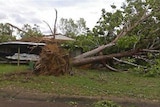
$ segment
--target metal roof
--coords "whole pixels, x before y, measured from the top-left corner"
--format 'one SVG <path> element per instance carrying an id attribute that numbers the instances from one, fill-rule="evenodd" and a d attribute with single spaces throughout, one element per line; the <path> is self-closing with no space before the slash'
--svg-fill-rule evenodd
<path id="1" fill-rule="evenodd" d="M 56 34 L 55 37 L 56 40 L 60 40 L 69 41 L 73 41 L 75 40 L 71 38 L 60 34 Z M 44 37 L 42 38 L 47 38 L 50 39 L 54 37 L 51 35 L 47 35 Z"/>
<path id="2" fill-rule="evenodd" d="M 16 41 L 12 41 L 10 42 L 4 42 L 0 43 L 0 45 L 30 45 L 39 46 L 43 46 L 47 44 L 43 43 L 39 43 L 31 42 L 26 42 Z"/>

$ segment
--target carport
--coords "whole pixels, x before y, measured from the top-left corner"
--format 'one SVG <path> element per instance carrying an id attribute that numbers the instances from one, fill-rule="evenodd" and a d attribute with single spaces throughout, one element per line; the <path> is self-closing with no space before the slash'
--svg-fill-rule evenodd
<path id="1" fill-rule="evenodd" d="M 20 62 L 24 63 L 28 61 L 34 61 L 38 60 L 37 57 L 38 59 L 37 55 L 38 57 L 40 53 L 42 48 L 45 44 L 46 43 L 41 43 L 29 42 L 13 41 L 11 42 L 4 42 L 0 43 L 0 59 L 1 63 L 14 63 L 16 62 L 19 66 L 19 63 L 22 63 Z M 37 58 L 34 58 L 35 55 Z"/>

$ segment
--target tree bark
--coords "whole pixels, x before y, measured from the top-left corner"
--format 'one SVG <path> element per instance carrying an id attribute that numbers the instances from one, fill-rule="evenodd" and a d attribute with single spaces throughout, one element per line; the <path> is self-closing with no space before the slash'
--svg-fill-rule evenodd
<path id="1" fill-rule="evenodd" d="M 98 53 L 108 47 L 114 46 L 116 44 L 114 43 L 111 42 L 111 43 L 104 45 L 102 45 L 97 48 L 82 54 L 78 56 L 74 57 L 74 59 L 79 59 L 84 58 L 89 56 L 94 55 Z"/>
<path id="2" fill-rule="evenodd" d="M 105 67 L 111 70 L 117 72 L 121 70 L 119 70 L 114 68 L 107 64 L 105 64 Z"/>
<path id="3" fill-rule="evenodd" d="M 132 50 L 128 51 L 119 53 L 116 53 L 108 55 L 95 56 L 87 58 L 83 58 L 73 59 L 72 61 L 72 65 L 75 66 L 83 65 L 91 63 L 98 62 L 103 60 L 112 59 L 114 57 L 120 58 L 121 57 L 131 56 L 135 54 L 141 50 Z"/>

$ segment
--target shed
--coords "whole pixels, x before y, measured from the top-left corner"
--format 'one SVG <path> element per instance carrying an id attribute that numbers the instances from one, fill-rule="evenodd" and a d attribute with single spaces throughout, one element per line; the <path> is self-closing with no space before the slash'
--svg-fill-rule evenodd
<path id="1" fill-rule="evenodd" d="M 41 43 L 27 42 L 13 41 L 11 42 L 4 42 L 0 43 L 0 59 L 1 63 L 3 62 L 7 62 L 5 61 L 9 62 L 18 61 L 16 60 L 24 61 L 24 62 L 29 60 L 33 60 L 34 61 L 39 59 L 37 59 L 38 57 L 36 56 L 39 56 L 39 52 L 40 54 L 42 48 L 41 47 L 45 45 L 45 43 Z"/>

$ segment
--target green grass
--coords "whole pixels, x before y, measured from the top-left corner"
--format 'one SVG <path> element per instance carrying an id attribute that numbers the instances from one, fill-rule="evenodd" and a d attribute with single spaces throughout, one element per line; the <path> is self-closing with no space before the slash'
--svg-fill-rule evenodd
<path id="1" fill-rule="evenodd" d="M 11 73 L 9 72 L 19 71 L 26 70 L 28 67 L 24 65 L 19 66 L 15 65 L 4 64 L 0 64 L 0 74 Z"/>
<path id="2" fill-rule="evenodd" d="M 75 69 L 75 74 L 72 76 L 66 75 L 58 77 L 50 76 L 26 76 L 22 75 L 18 76 L 14 76 L 10 79 L 5 79 L 1 78 L 0 85 L 1 88 L 8 86 L 17 87 L 19 87 L 30 90 L 34 90 L 45 93 L 51 93 L 61 95 L 69 95 L 90 96 L 103 96 L 103 97 L 107 96 L 124 97 L 139 98 L 143 99 L 160 100 L 160 93 L 159 95 L 160 89 L 160 79 L 159 77 L 155 77 L 153 78 L 134 75 L 130 73 L 119 73 L 103 71 L 91 70 L 81 70 Z M 25 66 L 21 66 L 19 67 L 7 65 L 8 66 L 0 66 L 0 71 L 3 70 L 3 74 L 1 71 L 0 76 L 3 77 L 5 72 L 6 73 L 14 72 L 17 70 L 25 70 L 28 68 Z"/>

